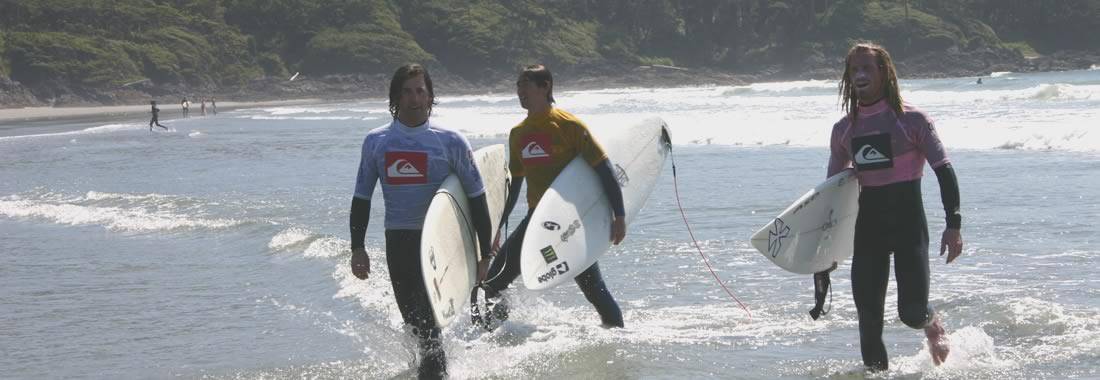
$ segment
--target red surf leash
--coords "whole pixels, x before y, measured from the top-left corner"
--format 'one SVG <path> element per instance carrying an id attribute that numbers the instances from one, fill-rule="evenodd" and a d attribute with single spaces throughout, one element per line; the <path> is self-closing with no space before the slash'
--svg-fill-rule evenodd
<path id="1" fill-rule="evenodd" d="M 738 299 L 728 287 L 723 282 L 713 269 L 694 236 L 693 232 L 682 207 L 678 190 L 678 185 L 675 161 L 671 151 L 671 143 L 669 140 L 669 152 L 671 157 L 674 183 L 674 190 L 677 203 L 680 213 L 694 245 L 708 269 L 717 282 L 734 301 L 748 314 L 750 322 L 752 321 L 752 314 L 748 307 Z"/>

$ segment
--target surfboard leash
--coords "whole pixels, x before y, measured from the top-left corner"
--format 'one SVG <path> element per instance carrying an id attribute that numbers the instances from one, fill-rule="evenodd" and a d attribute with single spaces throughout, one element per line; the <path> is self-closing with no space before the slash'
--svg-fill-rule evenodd
<path id="1" fill-rule="evenodd" d="M 674 190 L 678 208 L 693 244 L 697 250 L 706 266 L 716 281 L 735 302 L 748 314 L 750 322 L 752 321 L 752 314 L 750 310 L 723 282 L 713 269 L 695 237 L 682 206 L 678 190 L 678 185 L 677 174 L 674 156 L 672 150 L 671 144 L 669 144 L 669 155 L 672 163 L 672 167 L 674 184 Z"/>
<path id="2" fill-rule="evenodd" d="M 476 229 L 471 218 L 459 207 L 459 203 L 455 196 L 449 192 L 442 192 L 447 195 L 450 199 L 454 208 L 459 211 L 463 219 L 467 224 L 470 228 L 470 235 L 474 242 L 478 242 L 478 239 Z"/>
<path id="3" fill-rule="evenodd" d="M 487 331 L 495 330 L 494 321 L 501 318 L 497 315 L 496 304 L 502 300 L 496 301 L 492 300 L 489 294 L 494 293 L 487 283 L 495 280 L 502 275 L 507 264 L 507 257 L 499 257 L 502 261 L 500 267 L 496 274 L 490 277 L 488 273 L 486 275 L 487 279 L 477 282 L 471 290 L 470 301 L 470 307 L 471 323 L 476 326 L 480 326 Z M 508 218 L 502 209 L 501 221 L 494 242 L 494 246 L 501 239 L 506 241 L 508 236 L 509 224 Z M 508 199 L 509 195 L 511 180 L 506 178 L 505 183 L 505 191 L 504 198 Z M 497 255 L 490 260 L 490 267 L 486 270 L 491 270 L 501 253 L 498 249 Z M 480 292 L 483 297 L 478 297 Z M 505 315 L 508 311 L 504 311 Z"/>

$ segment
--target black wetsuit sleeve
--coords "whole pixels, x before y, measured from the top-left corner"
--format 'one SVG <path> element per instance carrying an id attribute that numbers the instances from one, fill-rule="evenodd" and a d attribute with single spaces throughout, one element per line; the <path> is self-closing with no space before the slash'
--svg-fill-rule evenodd
<path id="1" fill-rule="evenodd" d="M 351 235 L 351 249 L 362 248 L 365 246 L 365 235 L 369 221 L 371 203 L 370 199 L 365 199 L 357 197 L 353 197 L 349 220 L 350 231 Z"/>
<path id="2" fill-rule="evenodd" d="M 938 167 L 934 170 L 938 180 L 942 201 L 944 207 L 946 218 L 946 226 L 950 229 L 961 229 L 960 197 L 958 184 L 956 175 L 950 163 Z"/>
<path id="3" fill-rule="evenodd" d="M 611 167 L 611 163 L 609 159 L 605 159 L 596 165 L 594 168 L 599 176 L 603 188 L 615 215 L 619 217 L 625 216 L 624 202 L 621 189 L 615 178 Z"/>
<path id="4" fill-rule="evenodd" d="M 502 217 L 502 220 L 507 220 L 518 200 L 525 178 L 522 176 L 512 176 L 508 191 L 508 195 Z"/>
<path id="5" fill-rule="evenodd" d="M 491 228 L 491 224 L 486 196 L 484 193 L 476 197 L 468 198 L 471 212 L 472 221 L 480 244 L 479 249 L 482 258 L 488 257 L 492 242 Z"/>

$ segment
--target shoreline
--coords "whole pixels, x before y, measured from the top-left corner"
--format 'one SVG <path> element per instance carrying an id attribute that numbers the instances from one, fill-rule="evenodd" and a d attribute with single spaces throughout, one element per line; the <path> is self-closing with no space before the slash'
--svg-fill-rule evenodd
<path id="1" fill-rule="evenodd" d="M 141 105 L 103 106 L 53 107 L 0 108 L 0 127 L 13 126 L 20 124 L 37 123 L 51 121 L 68 121 L 88 119 L 99 119 L 114 120 L 143 115 L 147 117 L 150 113 L 150 104 Z M 237 109 L 273 106 L 281 106 L 323 103 L 326 99 L 316 98 L 295 99 L 270 101 L 231 101 L 223 102 L 218 105 L 218 110 L 223 112 Z M 182 110 L 178 104 L 158 105 L 161 109 L 162 118 L 168 115 L 182 115 Z M 201 115 L 201 111 L 192 103 L 191 112 L 193 116 Z"/>
<path id="2" fill-rule="evenodd" d="M 568 73 L 554 86 L 560 91 L 585 91 L 636 88 L 658 89 L 707 86 L 737 86 L 753 84 L 803 80 L 840 80 L 836 78 L 819 78 L 812 76 L 801 78 L 788 78 L 781 76 L 761 76 L 742 74 L 734 74 L 706 69 L 698 69 L 656 65 L 652 66 L 639 66 L 632 69 L 615 73 Z M 120 120 L 139 116 L 147 118 L 150 112 L 148 104 L 120 105 L 4 108 L 0 107 L 0 129 L 7 127 L 29 127 L 25 124 L 36 124 L 48 122 L 103 120 Z M 385 99 L 386 94 L 380 91 L 356 91 L 315 94 L 302 93 L 302 98 L 274 100 L 251 100 L 219 102 L 219 112 L 245 108 L 300 105 L 371 99 Z M 503 80 L 492 83 L 475 84 L 452 78 L 445 74 L 436 80 L 436 89 L 440 97 L 464 96 L 509 93 L 513 92 L 511 80 Z M 160 104 L 162 119 L 166 116 L 182 116 L 182 110 L 177 103 Z M 931 79 L 951 77 L 935 75 L 917 75 L 898 79 Z M 326 80 L 306 78 L 297 83 L 323 82 Z M 196 117 L 200 112 L 198 107 L 192 102 L 191 114 Z M 956 78 L 989 77 L 989 72 L 981 75 L 961 76 Z M 1048 72 L 1072 71 L 1077 69 L 1053 70 Z M 1035 71 L 1025 70 L 1008 72 L 1028 73 Z"/>
<path id="3" fill-rule="evenodd" d="M 240 107 L 387 98 L 389 75 L 380 73 L 312 75 L 305 73 L 294 80 L 285 77 L 259 77 L 241 85 L 208 88 L 192 87 L 182 84 L 145 85 L 141 88 L 87 88 L 48 100 L 37 98 L 31 89 L 4 77 L 0 80 L 0 126 L 12 123 L 91 117 L 119 117 L 149 113 L 148 100 L 213 97 L 237 102 L 221 101 L 222 111 Z M 813 55 L 789 62 L 749 62 L 737 67 L 679 66 L 655 64 L 641 65 L 606 61 L 559 67 L 554 70 L 556 88 L 567 91 L 630 88 L 673 88 L 707 86 L 745 85 L 755 83 L 814 80 L 840 80 L 844 58 Z M 1100 65 L 1100 50 L 1060 51 L 1045 55 L 1032 56 L 1014 55 L 986 49 L 950 52 L 928 52 L 895 60 L 899 73 L 906 79 L 966 78 L 986 77 L 995 72 L 1027 73 L 1084 70 Z M 443 96 L 456 96 L 514 92 L 515 72 L 488 69 L 476 78 L 469 78 L 450 72 L 444 67 L 431 68 L 436 92 Z M 164 115 L 182 114 L 178 103 L 161 103 Z M 198 106 L 192 102 L 192 111 Z"/>

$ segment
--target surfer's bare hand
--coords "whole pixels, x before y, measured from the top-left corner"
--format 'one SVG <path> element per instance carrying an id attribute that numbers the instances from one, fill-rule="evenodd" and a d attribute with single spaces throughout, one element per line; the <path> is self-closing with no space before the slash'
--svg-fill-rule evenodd
<path id="1" fill-rule="evenodd" d="M 612 221 L 611 228 L 611 234 L 610 238 L 613 244 L 617 245 L 621 243 L 625 237 L 626 233 L 625 217 L 619 216 L 615 216 Z"/>
<path id="2" fill-rule="evenodd" d="M 352 253 L 351 262 L 350 262 L 353 275 L 362 280 L 369 278 L 370 268 L 370 262 L 369 257 L 364 248 L 359 248 L 353 248 Z"/>
<path id="3" fill-rule="evenodd" d="M 961 231 L 958 229 L 945 229 L 945 230 L 942 236 L 941 245 L 941 251 L 940 256 L 943 256 L 946 251 L 948 254 L 946 263 L 951 263 L 961 254 L 963 246 L 963 241 L 961 235 Z"/>

